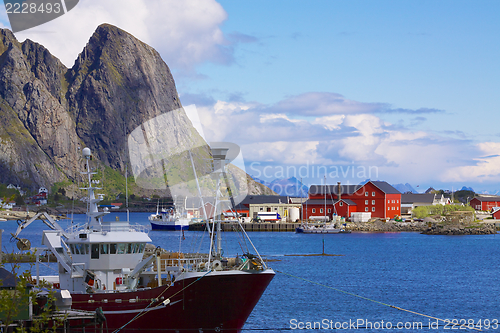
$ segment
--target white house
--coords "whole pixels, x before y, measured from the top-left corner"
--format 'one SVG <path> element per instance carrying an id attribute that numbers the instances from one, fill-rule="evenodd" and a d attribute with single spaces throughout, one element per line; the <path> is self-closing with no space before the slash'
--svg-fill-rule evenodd
<path id="1" fill-rule="evenodd" d="M 5 209 L 11 209 L 16 205 L 15 201 L 11 201 L 7 199 L 8 200 L 4 202 L 4 200 L 2 199 L 0 199 L 0 208 Z"/>

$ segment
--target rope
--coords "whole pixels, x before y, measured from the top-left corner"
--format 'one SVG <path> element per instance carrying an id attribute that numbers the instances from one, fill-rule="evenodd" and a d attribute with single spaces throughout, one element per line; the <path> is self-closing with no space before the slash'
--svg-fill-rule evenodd
<path id="1" fill-rule="evenodd" d="M 441 321 L 445 323 L 449 323 L 449 320 L 446 320 L 428 315 L 410 310 L 399 307 L 382 302 L 375 300 L 359 295 L 339 289 L 323 284 L 294 275 L 276 270 L 276 272 L 295 278 L 330 289 L 334 290 L 338 292 L 342 293 L 359 298 L 378 304 L 382 305 L 402 311 L 425 317 L 436 320 Z M 483 330 L 473 327 L 469 327 L 464 324 L 460 326 L 460 329 L 465 329 L 469 328 L 477 331 L 481 331 Z"/>
<path id="2" fill-rule="evenodd" d="M 112 332 L 112 333 L 116 333 L 121 331 L 123 329 L 128 325 L 139 318 L 145 314 L 147 309 L 153 305 L 170 287 L 172 284 L 166 288 L 153 300 L 140 312 L 133 318 L 121 327 L 118 329 Z M 186 286 L 180 290 L 169 297 L 169 299 L 174 297 L 178 294 L 182 292 L 192 285 L 197 282 L 204 277 L 209 274 L 213 270 L 209 270 L 208 272 Z"/>

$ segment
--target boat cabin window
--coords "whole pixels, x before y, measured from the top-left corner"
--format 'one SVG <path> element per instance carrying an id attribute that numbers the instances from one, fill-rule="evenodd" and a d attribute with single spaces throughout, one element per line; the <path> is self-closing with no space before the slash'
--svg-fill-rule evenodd
<path id="1" fill-rule="evenodd" d="M 128 244 L 122 243 L 118 243 L 117 252 L 117 254 L 124 254 L 126 249 L 126 245 Z"/>
<path id="2" fill-rule="evenodd" d="M 109 244 L 100 244 L 100 253 L 103 254 L 109 254 Z"/>
<path id="3" fill-rule="evenodd" d="M 81 255 L 85 255 L 90 253 L 92 259 L 98 259 L 100 254 L 130 254 L 143 253 L 145 247 L 145 243 L 117 243 L 108 244 L 104 243 L 98 244 L 91 244 L 91 247 L 89 244 L 77 243 L 72 244 L 68 244 L 72 254 Z"/>
<path id="4" fill-rule="evenodd" d="M 99 244 L 91 244 L 91 259 L 99 259 Z"/>
<path id="5" fill-rule="evenodd" d="M 89 253 L 89 244 L 77 243 L 73 244 L 69 244 L 70 249 L 72 253 L 73 254 L 80 255 L 84 255 Z"/>

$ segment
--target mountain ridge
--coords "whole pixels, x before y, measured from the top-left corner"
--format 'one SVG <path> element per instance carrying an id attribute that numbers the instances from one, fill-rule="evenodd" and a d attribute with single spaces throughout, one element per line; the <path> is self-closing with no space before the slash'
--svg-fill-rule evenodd
<path id="1" fill-rule="evenodd" d="M 82 162 L 80 157 L 81 149 L 88 146 L 92 151 L 98 168 L 109 168 L 123 172 L 126 166 L 130 164 L 127 147 L 127 135 L 149 120 L 182 107 L 170 69 L 156 50 L 125 31 L 109 24 L 101 24 L 95 31 L 71 68 L 66 67 L 42 45 L 28 39 L 20 43 L 8 29 L 0 29 L 0 183 L 12 183 L 34 190 L 41 186 L 49 188 L 56 183 L 72 183 L 78 179 Z M 171 142 L 202 140 L 189 122 L 190 127 L 177 127 L 171 124 L 164 131 Z M 256 185 L 250 187 L 259 194 L 269 189 Z"/>

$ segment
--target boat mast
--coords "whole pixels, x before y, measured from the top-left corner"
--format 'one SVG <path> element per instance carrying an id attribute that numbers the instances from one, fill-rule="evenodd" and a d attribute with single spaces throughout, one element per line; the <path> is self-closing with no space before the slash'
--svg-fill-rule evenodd
<path id="1" fill-rule="evenodd" d="M 129 214 L 128 197 L 128 166 L 126 165 L 125 175 L 126 179 L 126 201 L 127 217 L 127 222 L 130 222 L 129 218 Z"/>
<path id="2" fill-rule="evenodd" d="M 301 219 L 303 223 L 304 214 L 303 216 L 303 213 L 304 209 L 303 208 L 303 189 L 302 178 L 301 176 L 300 184 L 301 192 L 300 190 L 301 196 Z M 294 222 L 293 220 L 292 222 Z"/>
<path id="3" fill-rule="evenodd" d="M 96 172 L 90 172 L 90 162 L 92 155 L 91 150 L 87 147 L 82 150 L 83 157 L 86 161 L 86 172 L 82 172 L 82 174 L 87 175 L 88 187 L 86 188 L 80 188 L 83 190 L 88 190 L 88 215 L 90 218 L 89 226 L 101 226 L 100 218 L 105 214 L 98 211 L 97 204 L 102 199 L 95 199 L 94 189 L 100 189 L 102 188 L 92 187 L 92 175 L 96 174 Z"/>
<path id="4" fill-rule="evenodd" d="M 217 181 L 216 192 L 216 207 L 215 205 L 216 212 L 216 216 L 220 216 L 217 220 L 217 240 L 216 255 L 220 258 L 222 255 L 222 245 L 221 224 L 221 220 L 223 212 L 222 205 L 223 200 L 219 200 L 219 196 L 222 197 L 221 188 L 222 179 L 225 175 L 227 159 L 226 156 L 230 148 L 218 147 L 216 148 L 212 148 L 212 155 L 214 162 L 214 173 L 216 176 Z M 231 191 L 229 185 L 226 180 L 227 191 Z M 229 193 L 230 198 L 232 193 Z M 219 210 L 216 209 L 219 207 Z"/>
<path id="5" fill-rule="evenodd" d="M 326 181 L 326 173 L 324 176 L 325 191 L 324 200 L 324 220 L 325 224 L 327 223 L 326 216 L 326 195 L 327 197 L 326 192 L 327 188 Z"/>

